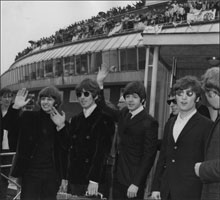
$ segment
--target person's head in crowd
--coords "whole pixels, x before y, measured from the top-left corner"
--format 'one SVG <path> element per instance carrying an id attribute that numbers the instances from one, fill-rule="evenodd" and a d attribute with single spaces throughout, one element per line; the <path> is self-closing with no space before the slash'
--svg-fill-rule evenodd
<path id="1" fill-rule="evenodd" d="M 2 88 L 0 91 L 0 104 L 5 107 L 9 107 L 13 99 L 13 95 L 14 96 L 12 91 L 8 88 Z"/>
<path id="2" fill-rule="evenodd" d="M 121 98 L 119 98 L 117 106 L 118 106 L 119 110 L 121 110 L 125 107 L 127 106 L 126 103 L 125 99 L 124 99 L 123 95 L 121 96 L 119 97 Z"/>
<path id="3" fill-rule="evenodd" d="M 198 79 L 194 76 L 185 76 L 177 80 L 173 87 L 175 91 L 177 104 L 179 109 L 179 112 L 183 114 L 184 113 L 189 113 L 195 110 L 196 108 L 196 102 L 198 102 L 200 97 L 201 91 L 201 85 Z"/>
<path id="4" fill-rule="evenodd" d="M 39 92 L 38 97 L 38 104 L 44 112 L 49 113 L 51 112 L 52 107 L 59 108 L 62 103 L 62 97 L 60 92 L 56 87 L 52 86 L 49 86 L 44 88 Z"/>
<path id="5" fill-rule="evenodd" d="M 98 85 L 97 82 L 91 79 L 87 78 L 88 79 L 85 79 L 80 83 L 76 86 L 76 95 L 80 104 L 83 107 L 81 108 L 87 109 L 91 107 L 91 106 L 95 104 L 95 100 L 99 97 L 98 96 L 100 90 Z"/>
<path id="6" fill-rule="evenodd" d="M 202 77 L 202 89 L 204 90 L 206 98 L 208 102 L 211 106 L 213 109 L 218 110 L 220 109 L 220 85 L 219 81 L 220 72 L 219 74 L 220 68 L 220 67 L 214 67 L 209 69 L 208 69 Z"/>
<path id="7" fill-rule="evenodd" d="M 178 108 L 176 99 L 175 92 L 173 88 L 172 89 L 171 87 L 170 92 L 168 96 L 167 103 L 170 107 L 171 109 L 171 115 L 173 115 L 173 116 L 178 114 L 179 112 L 179 108 Z"/>
<path id="8" fill-rule="evenodd" d="M 145 88 L 142 82 L 135 81 L 127 84 L 124 90 L 123 96 L 126 102 L 127 106 L 130 111 L 133 111 L 137 109 L 141 106 L 143 105 L 146 100 L 146 93 Z"/>

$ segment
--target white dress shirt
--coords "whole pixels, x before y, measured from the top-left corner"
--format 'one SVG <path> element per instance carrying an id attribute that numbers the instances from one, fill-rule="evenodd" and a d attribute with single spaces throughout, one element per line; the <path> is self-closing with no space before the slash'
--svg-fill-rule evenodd
<path id="1" fill-rule="evenodd" d="M 183 118 L 180 116 L 180 112 L 178 115 L 175 123 L 173 129 L 173 133 L 174 141 L 176 142 L 181 132 L 189 120 L 197 111 L 196 109 L 193 111 L 188 115 Z"/>
<path id="2" fill-rule="evenodd" d="M 128 111 L 132 114 L 131 118 L 132 120 L 132 118 L 143 110 L 144 110 L 144 107 L 141 105 L 140 107 L 133 111 Z"/>
<path id="3" fill-rule="evenodd" d="M 89 117 L 95 109 L 97 106 L 97 104 L 93 104 L 92 106 L 87 109 L 83 109 L 83 111 L 85 118 Z"/>

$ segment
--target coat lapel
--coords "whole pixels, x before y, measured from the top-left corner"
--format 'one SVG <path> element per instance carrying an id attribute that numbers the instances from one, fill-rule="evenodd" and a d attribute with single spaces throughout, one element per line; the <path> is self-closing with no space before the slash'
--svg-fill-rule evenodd
<path id="1" fill-rule="evenodd" d="M 173 135 L 173 128 L 177 118 L 177 116 L 176 116 L 172 118 L 171 118 L 169 122 L 170 122 L 169 129 L 168 137 L 168 141 L 171 141 L 171 143 L 175 143 Z"/>
<path id="2" fill-rule="evenodd" d="M 184 127 L 179 136 L 177 139 L 176 143 L 180 140 L 185 136 L 190 133 L 190 129 L 191 130 L 193 126 L 197 125 L 197 120 L 199 119 L 199 115 L 197 111 L 189 120 Z"/>
<path id="3" fill-rule="evenodd" d="M 127 121 L 127 127 L 132 126 L 138 122 L 139 122 L 145 118 L 147 112 L 145 109 L 143 110 L 132 118 L 128 120 Z"/>

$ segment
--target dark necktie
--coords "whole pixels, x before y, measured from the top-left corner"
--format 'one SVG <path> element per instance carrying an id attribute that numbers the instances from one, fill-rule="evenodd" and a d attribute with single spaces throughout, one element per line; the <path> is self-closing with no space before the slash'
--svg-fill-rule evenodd
<path id="1" fill-rule="evenodd" d="M 126 121 L 129 121 L 131 119 L 132 115 L 129 111 L 126 116 Z"/>

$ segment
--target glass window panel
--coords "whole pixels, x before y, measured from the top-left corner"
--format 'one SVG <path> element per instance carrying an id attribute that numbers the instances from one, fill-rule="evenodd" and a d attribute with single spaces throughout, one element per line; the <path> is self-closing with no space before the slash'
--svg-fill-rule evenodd
<path id="1" fill-rule="evenodd" d="M 120 50 L 120 55 L 121 67 L 121 71 L 129 70 L 127 68 L 126 50 L 125 49 L 121 49 L 123 50 Z"/>
<path id="2" fill-rule="evenodd" d="M 70 58 L 70 66 L 69 75 L 71 75 L 75 74 L 75 58 L 76 57 L 72 56 Z"/>
<path id="3" fill-rule="evenodd" d="M 64 60 L 64 75 L 67 76 L 69 75 L 70 67 L 70 57 L 65 57 Z"/>
<path id="4" fill-rule="evenodd" d="M 25 81 L 29 80 L 29 65 L 26 65 L 25 68 L 25 72 L 24 77 Z"/>
<path id="5" fill-rule="evenodd" d="M 53 60 L 48 60 L 50 61 L 46 61 L 45 64 L 45 76 L 48 77 L 53 77 Z"/>
<path id="6" fill-rule="evenodd" d="M 55 76 L 59 76 L 58 77 L 62 75 L 63 73 L 63 65 L 62 58 L 58 58 L 60 59 L 56 59 L 55 64 Z"/>
<path id="7" fill-rule="evenodd" d="M 36 79 L 36 63 L 32 63 L 31 66 L 31 79 L 34 80 Z"/>
<path id="8" fill-rule="evenodd" d="M 76 58 L 76 66 L 77 74 L 87 74 L 88 72 L 87 56 L 87 54 L 82 54 L 84 55 L 77 55 Z"/>
<path id="9" fill-rule="evenodd" d="M 37 78 L 43 78 L 44 76 L 44 71 L 43 62 L 38 62 L 37 65 Z"/>
<path id="10" fill-rule="evenodd" d="M 131 48 L 133 49 L 127 49 L 127 60 L 128 70 L 137 70 L 137 53 L 135 48 Z"/>
<path id="11" fill-rule="evenodd" d="M 88 65 L 87 58 L 87 54 L 83 54 L 82 56 L 81 54 L 81 65 L 82 63 L 81 70 L 82 75 L 83 74 L 87 74 L 88 72 Z"/>
<path id="12" fill-rule="evenodd" d="M 95 73 L 98 72 L 98 67 L 100 67 L 102 63 L 102 53 L 100 52 L 94 52 L 96 53 L 92 53 L 90 56 L 90 59 L 91 73 Z"/>
<path id="13" fill-rule="evenodd" d="M 75 63 L 74 56 L 70 56 L 72 57 L 65 57 L 64 60 L 64 75 L 66 75 L 66 76 L 74 74 L 75 68 Z"/>
<path id="14" fill-rule="evenodd" d="M 114 50 L 110 51 L 106 51 L 102 53 L 102 57 L 103 63 L 107 63 L 105 64 L 110 67 L 111 66 L 115 66 L 115 71 L 118 71 L 119 70 L 118 59 L 118 54 L 117 50 Z"/>

